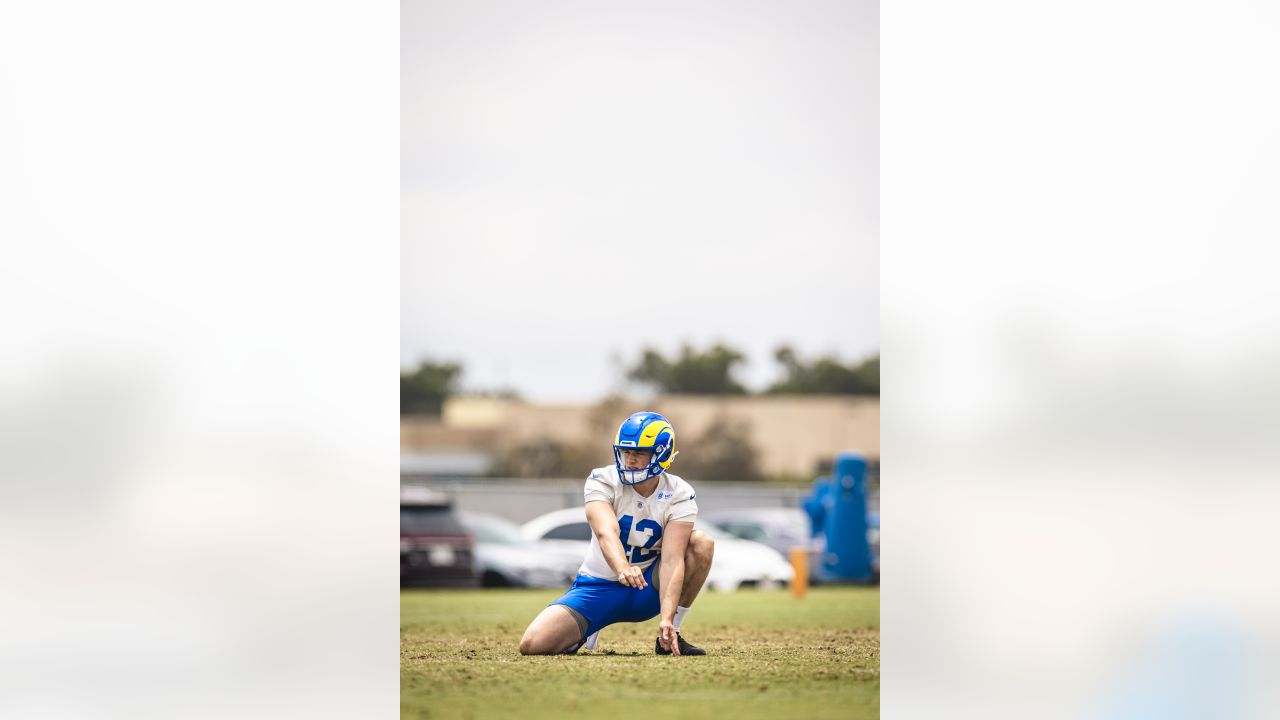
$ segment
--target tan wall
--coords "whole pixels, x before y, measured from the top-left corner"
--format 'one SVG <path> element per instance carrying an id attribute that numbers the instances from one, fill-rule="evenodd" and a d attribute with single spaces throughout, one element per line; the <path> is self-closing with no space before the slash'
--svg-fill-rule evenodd
<path id="1" fill-rule="evenodd" d="M 451 427 L 437 418 L 401 417 L 401 450 L 487 451 L 493 449 L 497 432 L 492 428 L 466 427 Z"/>
<path id="2" fill-rule="evenodd" d="M 516 400 L 458 397 L 445 401 L 440 433 L 451 431 L 476 440 L 486 437 L 492 443 L 517 442 L 539 437 L 570 443 L 590 442 L 598 436 L 602 447 L 607 447 L 617 424 L 636 408 L 655 409 L 668 417 L 677 431 L 677 448 L 686 453 L 698 451 L 686 443 L 704 432 L 720 414 L 747 423 L 760 456 L 762 468 L 767 475 L 811 476 L 820 460 L 829 460 L 840 450 L 859 450 L 874 458 L 879 456 L 879 399 L 842 396 L 662 396 L 647 402 L 627 404 L 625 409 L 603 415 L 595 405 L 536 405 Z M 412 438 L 417 447 L 430 436 L 420 433 Z M 402 422 L 402 447 L 409 437 Z M 601 426 L 606 417 L 608 430 Z"/>
<path id="3" fill-rule="evenodd" d="M 753 443 L 760 452 L 761 465 L 766 474 L 811 475 L 820 460 L 831 460 L 836 453 L 845 450 L 856 450 L 876 458 L 879 454 L 879 399 L 838 396 L 774 396 L 737 398 L 717 396 L 667 396 L 656 403 L 677 429 L 677 448 L 681 437 L 694 438 L 704 432 L 720 414 L 749 423 Z M 696 452 L 696 448 L 686 447 L 685 452 Z"/>

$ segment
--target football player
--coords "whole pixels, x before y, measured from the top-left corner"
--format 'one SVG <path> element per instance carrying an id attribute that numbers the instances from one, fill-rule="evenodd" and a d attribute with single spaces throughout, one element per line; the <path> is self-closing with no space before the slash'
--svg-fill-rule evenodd
<path id="1" fill-rule="evenodd" d="M 590 547 L 572 588 L 548 606 L 529 624 L 518 646 L 522 655 L 574 654 L 581 648 L 594 649 L 601 629 L 616 622 L 642 622 L 661 616 L 654 651 L 660 655 L 706 655 L 705 651 L 685 641 L 680 629 L 710 570 L 714 548 L 712 538 L 694 528 L 697 511 L 694 489 L 680 478 L 667 472 L 676 456 L 674 428 L 661 414 L 639 411 L 623 421 L 613 442 L 614 465 L 594 469 L 585 482 L 584 495 L 587 519 L 593 531 Z"/>

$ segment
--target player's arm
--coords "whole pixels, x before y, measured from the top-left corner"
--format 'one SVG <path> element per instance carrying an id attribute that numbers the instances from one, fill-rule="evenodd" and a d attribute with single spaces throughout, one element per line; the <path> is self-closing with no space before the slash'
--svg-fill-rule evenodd
<path id="1" fill-rule="evenodd" d="M 619 536 L 620 531 L 617 517 L 611 504 L 600 500 L 586 502 L 586 512 L 588 521 L 598 541 L 606 561 L 618 576 L 618 581 L 624 585 L 641 589 L 646 586 L 642 570 L 630 564 Z"/>
<path id="2" fill-rule="evenodd" d="M 685 570 L 685 554 L 694 527 L 693 523 L 676 521 L 668 523 L 664 531 L 659 569 L 660 607 L 659 640 L 664 647 L 679 655 L 679 649 L 674 626 L 674 619 L 682 589 Z"/>

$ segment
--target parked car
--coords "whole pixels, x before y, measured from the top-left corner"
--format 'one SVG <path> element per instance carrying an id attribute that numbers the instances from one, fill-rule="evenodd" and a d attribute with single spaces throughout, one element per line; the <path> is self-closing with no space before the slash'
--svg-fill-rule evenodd
<path id="1" fill-rule="evenodd" d="M 811 521 L 808 513 L 799 508 L 764 507 L 728 509 L 705 513 L 706 519 L 716 524 L 737 538 L 764 543 L 789 557 L 790 550 L 795 547 L 804 547 L 808 549 L 811 581 L 820 581 L 822 577 L 820 564 L 825 553 L 825 542 L 820 538 L 811 539 Z M 868 512 L 867 517 L 867 534 L 873 578 L 879 579 L 879 512 Z"/>
<path id="2" fill-rule="evenodd" d="M 474 538 L 476 567 L 482 587 L 567 587 L 572 583 L 583 560 L 583 553 L 576 550 L 566 550 L 554 544 L 528 540 L 521 533 L 518 525 L 502 517 L 488 513 L 458 512 L 458 518 Z"/>
<path id="3" fill-rule="evenodd" d="M 760 543 L 742 540 L 734 537 L 712 523 L 699 517 L 694 526 L 711 536 L 716 543 L 714 560 L 706 582 L 707 586 L 719 591 L 734 590 L 745 585 L 767 586 L 790 583 L 795 574 L 789 562 L 773 549 Z M 577 507 L 547 513 L 529 521 L 521 527 L 521 532 L 527 539 L 539 541 L 567 550 L 574 550 L 583 558 L 590 545 L 592 531 L 586 520 L 584 508 Z"/>
<path id="4" fill-rule="evenodd" d="M 811 534 L 809 515 L 799 508 L 766 507 L 762 508 L 728 509 L 704 513 L 699 517 L 714 523 L 737 538 L 766 544 L 785 556 L 795 547 L 809 547 Z"/>
<path id="5" fill-rule="evenodd" d="M 419 488 L 402 489 L 400 512 L 401 530 L 401 586 L 415 585 L 441 587 L 476 587 L 480 581 L 474 566 L 474 545 L 472 537 L 460 522 L 446 495 Z"/>

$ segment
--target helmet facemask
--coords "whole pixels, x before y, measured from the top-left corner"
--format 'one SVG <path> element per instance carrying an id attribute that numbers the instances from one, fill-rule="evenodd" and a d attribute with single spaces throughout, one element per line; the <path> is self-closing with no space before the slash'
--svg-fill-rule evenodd
<path id="1" fill-rule="evenodd" d="M 642 483 L 662 473 L 663 469 L 656 459 L 652 448 L 642 448 L 622 446 L 614 446 L 615 462 L 620 480 L 625 485 L 633 485 Z M 649 457 L 643 468 L 629 469 L 623 455 L 623 451 L 636 452 L 646 452 Z"/>

